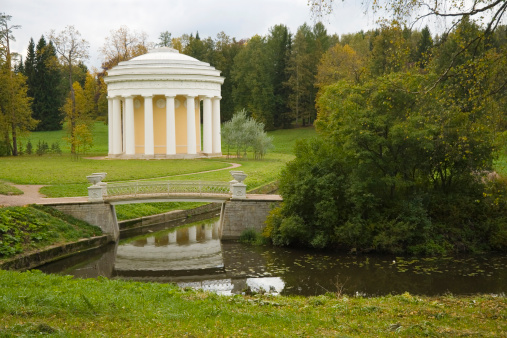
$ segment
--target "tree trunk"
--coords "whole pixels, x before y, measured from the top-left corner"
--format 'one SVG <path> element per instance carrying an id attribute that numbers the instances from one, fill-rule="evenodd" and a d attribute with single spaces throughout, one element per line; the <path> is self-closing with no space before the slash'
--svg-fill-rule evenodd
<path id="1" fill-rule="evenodd" d="M 17 138 L 16 127 L 14 123 L 11 124 L 12 132 L 12 155 L 14 156 L 18 156 L 17 142 Z"/>
<path id="2" fill-rule="evenodd" d="M 72 112 L 70 118 L 70 129 L 71 149 L 71 153 L 75 155 L 75 130 L 76 120 L 75 122 L 76 116 L 76 108 L 75 95 L 73 87 L 72 78 L 72 64 L 73 63 L 69 62 L 69 81 L 71 98 Z"/>

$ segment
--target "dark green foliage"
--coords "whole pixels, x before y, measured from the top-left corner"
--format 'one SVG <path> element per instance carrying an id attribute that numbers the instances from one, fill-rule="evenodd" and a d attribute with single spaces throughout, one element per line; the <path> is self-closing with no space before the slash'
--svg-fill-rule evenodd
<path id="1" fill-rule="evenodd" d="M 292 119 L 289 113 L 290 111 L 288 100 L 289 96 L 289 90 L 285 83 L 289 80 L 288 66 L 290 58 L 292 39 L 288 27 L 284 25 L 275 25 L 270 31 L 267 42 L 267 51 L 271 60 L 270 64 L 272 68 L 270 72 L 272 75 L 274 102 L 273 112 L 274 128 L 287 128 L 291 126 Z"/>
<path id="2" fill-rule="evenodd" d="M 49 148 L 48 144 L 44 141 L 40 141 L 39 139 L 36 150 L 36 154 L 40 156 L 45 154 L 48 152 Z"/>
<path id="3" fill-rule="evenodd" d="M 29 139 L 26 146 L 26 154 L 31 155 L 33 151 L 33 147 L 31 142 Z"/>
<path id="4" fill-rule="evenodd" d="M 61 70 L 57 59 L 55 50 L 52 43 L 47 44 L 43 35 L 38 42 L 35 50 L 33 39 L 30 42 L 24 67 L 24 75 L 27 76 L 28 96 L 33 97 L 32 110 L 32 117 L 39 121 L 36 130 L 41 131 L 56 130 L 60 130 L 62 127 L 63 116 L 61 115 L 60 108 L 63 103 L 63 96 L 60 88 L 61 78 Z"/>
<path id="5" fill-rule="evenodd" d="M 264 124 L 266 130 L 272 130 L 274 126 L 273 112 L 274 102 L 273 83 L 271 77 L 273 75 L 268 72 L 270 68 L 270 61 L 269 56 L 266 52 L 266 39 L 257 35 L 249 40 L 247 45 L 237 54 L 234 60 L 234 68 L 231 74 L 234 84 L 232 93 L 235 104 L 236 111 L 246 109 L 252 116 L 256 120 Z"/>

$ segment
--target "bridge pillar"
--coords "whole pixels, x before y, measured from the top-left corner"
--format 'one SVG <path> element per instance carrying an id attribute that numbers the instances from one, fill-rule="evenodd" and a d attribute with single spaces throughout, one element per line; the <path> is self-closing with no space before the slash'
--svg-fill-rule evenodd
<path id="1" fill-rule="evenodd" d="M 221 225 L 220 238 L 225 240 L 238 239 L 243 231 L 250 228 L 261 233 L 265 226 L 265 222 L 271 209 L 278 205 L 279 201 L 267 200 L 259 200 L 237 199 L 226 202 L 221 214 Z"/>

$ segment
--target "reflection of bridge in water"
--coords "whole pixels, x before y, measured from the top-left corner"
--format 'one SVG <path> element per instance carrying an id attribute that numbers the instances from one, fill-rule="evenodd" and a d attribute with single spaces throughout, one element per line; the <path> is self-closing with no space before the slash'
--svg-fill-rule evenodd
<path id="1" fill-rule="evenodd" d="M 241 293 L 248 288 L 254 291 L 262 289 L 276 293 L 280 293 L 284 287 L 284 283 L 279 277 L 273 277 L 268 273 L 252 273 L 251 268 L 257 268 L 266 264 L 265 259 L 260 255 L 255 254 L 241 255 L 239 261 L 237 253 L 243 251 L 238 243 L 230 242 L 221 242 L 219 238 L 219 220 L 200 222 L 196 225 L 169 229 L 123 241 L 118 245 L 109 247 L 107 252 L 101 254 L 97 257 L 84 264 L 78 256 L 69 258 L 66 263 L 62 262 L 65 273 L 84 278 L 92 278 L 100 276 L 138 281 L 148 281 L 168 283 L 176 283 L 181 286 L 214 291 L 223 294 Z M 42 269 L 46 272 L 55 272 L 63 267 L 54 265 L 55 271 Z M 233 255 L 237 259 L 230 259 Z"/>
<path id="2" fill-rule="evenodd" d="M 183 287 L 190 287 L 213 291 L 224 294 L 240 293 L 248 287 L 252 290 L 257 291 L 261 289 L 278 293 L 283 290 L 284 283 L 277 277 L 247 277 L 250 271 L 246 269 L 232 270 L 233 264 L 228 264 L 223 252 L 223 245 L 219 238 L 219 221 L 213 221 L 194 226 L 178 228 L 171 231 L 160 232 L 154 235 L 136 239 L 118 246 L 114 263 L 113 276 L 119 278 L 133 280 L 147 280 L 161 282 L 174 282 Z"/>

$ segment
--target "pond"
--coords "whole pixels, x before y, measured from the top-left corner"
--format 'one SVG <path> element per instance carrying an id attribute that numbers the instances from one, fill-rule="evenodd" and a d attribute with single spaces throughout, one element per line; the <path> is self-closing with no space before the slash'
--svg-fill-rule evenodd
<path id="1" fill-rule="evenodd" d="M 494 255 L 414 258 L 388 255 L 358 255 L 330 252 L 321 252 L 264 246 L 253 246 L 235 242 L 218 240 L 219 219 L 211 219 L 127 239 L 100 249 L 71 257 L 40 267 L 43 272 L 66 274 L 81 278 L 93 278 L 99 276 L 128 280 L 176 283 L 181 286 L 214 291 L 221 294 L 233 294 L 251 291 L 288 295 L 302 295 L 306 296 L 323 294 L 328 292 L 359 296 L 375 296 L 406 293 L 431 296 L 448 293 L 463 295 L 479 293 L 504 294 L 507 290 L 507 255 Z M 167 224 L 168 228 L 175 225 Z"/>

